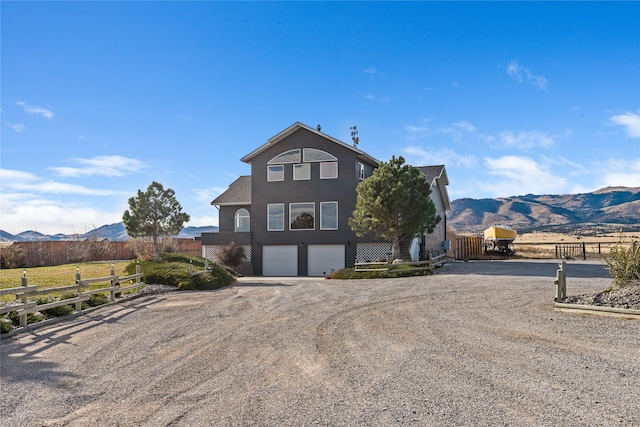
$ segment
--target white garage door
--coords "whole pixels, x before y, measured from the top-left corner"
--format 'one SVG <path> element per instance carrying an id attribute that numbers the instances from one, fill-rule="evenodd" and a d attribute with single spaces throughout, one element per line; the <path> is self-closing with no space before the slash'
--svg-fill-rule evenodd
<path id="1" fill-rule="evenodd" d="M 336 271 L 345 267 L 345 245 L 309 245 L 308 250 L 308 276 L 324 276 L 329 274 L 333 271 Z"/>
<path id="2" fill-rule="evenodd" d="M 263 246 L 263 276 L 298 276 L 298 247 L 295 245 L 275 245 L 273 246 Z"/>

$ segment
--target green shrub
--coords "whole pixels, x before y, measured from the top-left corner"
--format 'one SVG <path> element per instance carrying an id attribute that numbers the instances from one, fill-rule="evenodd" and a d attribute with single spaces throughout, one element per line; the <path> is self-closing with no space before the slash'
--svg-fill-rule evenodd
<path id="1" fill-rule="evenodd" d="M 22 250 L 18 247 L 12 245 L 10 246 L 0 248 L 0 264 L 1 268 L 6 269 L 16 268 L 24 266 L 24 255 Z"/>
<path id="2" fill-rule="evenodd" d="M 4 334 L 9 332 L 13 329 L 13 325 L 10 319 L 6 318 L 0 318 L 0 333 Z"/>
<path id="3" fill-rule="evenodd" d="M 370 266 L 369 269 L 378 271 L 356 272 L 354 268 L 347 268 L 336 271 L 326 277 L 330 279 L 365 279 L 388 278 L 393 278 L 417 276 L 431 275 L 430 270 L 411 270 L 415 266 L 400 264 L 385 264 L 387 265 L 374 266 Z"/>
<path id="4" fill-rule="evenodd" d="M 244 247 L 234 242 L 230 242 L 229 244 L 222 246 L 218 254 L 218 258 L 221 263 L 232 267 L 236 267 L 240 265 L 245 259 Z"/>
<path id="5" fill-rule="evenodd" d="M 104 294 L 94 294 L 92 295 L 91 295 L 88 301 L 86 301 L 87 305 L 90 307 L 94 307 L 102 305 L 107 303 L 111 300 Z"/>
<path id="6" fill-rule="evenodd" d="M 614 281 L 613 287 L 621 287 L 631 285 L 640 285 L 640 248 L 635 243 L 628 247 L 624 247 L 620 242 L 619 244 L 611 248 L 610 255 L 605 257 L 605 261 L 608 269 Z"/>
<path id="7" fill-rule="evenodd" d="M 144 282 L 148 284 L 160 284 L 177 287 L 183 290 L 208 290 L 220 288 L 233 283 L 234 277 L 229 270 L 218 264 L 207 261 L 205 258 L 180 254 L 169 253 L 163 255 L 160 261 L 140 261 L 141 270 L 144 274 Z M 189 273 L 189 265 L 192 265 L 194 271 L 203 271 L 206 263 L 208 264 L 209 272 L 192 276 Z M 136 262 L 131 262 L 126 269 L 127 274 L 134 274 L 135 270 Z"/>
<path id="8" fill-rule="evenodd" d="M 27 324 L 31 324 L 39 322 L 43 320 L 45 318 L 41 315 L 36 313 L 30 313 L 28 314 L 27 315 Z M 14 326 L 18 326 L 20 325 L 20 321 L 19 319 L 20 317 L 16 311 L 13 311 L 8 313 L 8 317 L 11 321 Z"/>

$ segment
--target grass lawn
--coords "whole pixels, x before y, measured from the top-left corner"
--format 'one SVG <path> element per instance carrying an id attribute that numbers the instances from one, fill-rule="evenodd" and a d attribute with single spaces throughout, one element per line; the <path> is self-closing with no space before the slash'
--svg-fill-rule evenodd
<path id="1" fill-rule="evenodd" d="M 26 275 L 29 285 L 38 285 L 39 289 L 67 286 L 75 284 L 75 276 L 77 267 L 83 279 L 104 277 L 110 275 L 111 266 L 112 262 L 86 262 L 88 263 L 71 264 L 41 267 L 32 267 L 26 269 Z M 23 275 L 24 269 L 20 268 L 13 269 L 4 269 L 0 270 L 0 289 L 16 287 L 20 287 L 20 279 Z M 131 261 L 119 261 L 113 263 L 116 276 L 126 276 L 125 268 Z M 2 301 L 12 300 L 12 296 L 2 297 Z M 96 284 L 96 287 L 102 287 L 102 284 Z M 95 288 L 92 284 L 91 289 Z"/>

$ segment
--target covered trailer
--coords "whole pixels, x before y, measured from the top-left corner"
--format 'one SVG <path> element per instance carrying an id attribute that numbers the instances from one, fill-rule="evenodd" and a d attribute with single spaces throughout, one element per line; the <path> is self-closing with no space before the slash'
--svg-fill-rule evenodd
<path id="1" fill-rule="evenodd" d="M 517 235 L 517 231 L 507 226 L 493 226 L 484 230 L 485 252 L 493 251 L 505 254 L 510 254 L 514 252 L 512 244 Z"/>

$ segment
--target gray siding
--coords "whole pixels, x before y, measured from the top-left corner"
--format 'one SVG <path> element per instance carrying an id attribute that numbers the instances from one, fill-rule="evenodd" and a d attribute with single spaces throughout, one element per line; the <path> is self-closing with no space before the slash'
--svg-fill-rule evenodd
<path id="1" fill-rule="evenodd" d="M 436 210 L 436 214 L 440 216 L 441 220 L 435 228 L 433 233 L 429 234 L 425 234 L 425 240 L 424 251 L 437 251 L 442 250 L 442 242 L 446 239 L 445 228 L 446 230 L 445 211 L 444 204 L 440 193 L 437 186 L 433 186 L 430 197 L 434 203 Z"/>
<path id="2" fill-rule="evenodd" d="M 234 226 L 235 222 L 235 214 L 238 210 L 242 208 L 247 209 L 251 214 L 251 205 L 238 205 L 224 206 L 224 205 L 220 207 L 219 214 L 219 232 L 234 232 L 235 228 Z"/>
<path id="3" fill-rule="evenodd" d="M 355 250 L 357 238 L 348 225 L 348 219 L 355 208 L 356 193 L 355 188 L 360 181 L 357 176 L 357 162 L 364 163 L 370 171 L 374 167 L 359 159 L 356 152 L 332 142 L 321 136 L 303 129 L 299 129 L 291 135 L 275 144 L 252 159 L 252 185 L 251 228 L 254 242 L 259 246 L 253 253 L 254 272 L 262 275 L 262 254 L 260 248 L 265 245 L 281 244 L 298 245 L 298 269 L 300 275 L 307 275 L 307 245 L 312 244 L 345 244 L 345 266 L 352 266 L 356 255 Z M 290 149 L 316 148 L 327 152 L 338 158 L 338 179 L 320 179 L 320 163 L 311 163 L 311 180 L 293 181 L 293 164 L 284 164 L 285 181 L 267 182 L 267 162 L 279 154 Z M 315 202 L 315 230 L 289 230 L 289 204 L 298 202 Z M 338 201 L 338 230 L 320 230 L 320 202 Z M 267 231 L 267 205 L 273 203 L 283 203 L 285 207 L 285 231 Z"/>

